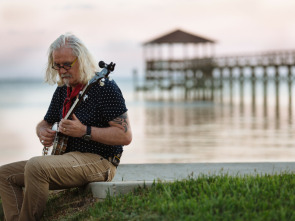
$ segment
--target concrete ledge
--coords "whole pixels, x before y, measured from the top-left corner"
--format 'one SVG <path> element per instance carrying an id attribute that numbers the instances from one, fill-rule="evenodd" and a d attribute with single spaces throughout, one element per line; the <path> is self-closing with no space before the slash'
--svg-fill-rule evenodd
<path id="1" fill-rule="evenodd" d="M 192 178 L 196 178 L 201 175 L 222 175 L 227 174 L 233 176 L 253 175 L 278 174 L 285 172 L 290 173 L 295 172 L 295 162 L 267 162 L 263 163 L 200 163 L 178 164 L 123 164 L 119 166 L 116 174 L 112 182 L 98 182 L 90 183 L 87 188 L 91 189 L 94 197 L 99 198 L 106 198 L 108 191 L 111 196 L 117 196 L 121 194 L 125 194 L 131 191 L 136 187 L 145 185 L 149 187 L 155 181 L 161 180 L 163 182 L 186 179 L 190 177 Z"/>
<path id="2" fill-rule="evenodd" d="M 121 194 L 125 194 L 130 192 L 136 188 L 140 186 L 143 187 L 143 186 L 150 187 L 153 183 L 155 181 L 126 181 L 122 182 L 94 182 L 89 184 L 88 186 L 91 190 L 94 197 L 99 198 L 106 198 L 106 197 L 108 193 L 112 196 L 118 196 Z"/>

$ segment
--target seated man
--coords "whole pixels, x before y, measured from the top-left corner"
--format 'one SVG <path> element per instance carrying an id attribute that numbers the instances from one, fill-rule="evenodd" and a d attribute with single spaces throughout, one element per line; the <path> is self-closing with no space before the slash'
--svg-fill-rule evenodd
<path id="1" fill-rule="evenodd" d="M 128 145 L 132 139 L 132 135 L 124 98 L 119 88 L 114 81 L 105 80 L 104 87 L 97 84 L 91 87 L 87 93 L 87 97 L 77 108 L 72 116 L 66 120 L 65 117 L 79 93 L 94 75 L 97 66 L 91 55 L 85 46 L 75 35 L 65 34 L 56 39 L 50 46 L 45 81 L 51 84 L 59 84 L 54 93 L 48 110 L 44 118 L 36 127 L 36 133 L 44 147 L 51 147 L 57 132 L 51 129 L 54 122 L 59 122 L 59 136 L 67 137 L 67 146 L 64 155 L 37 156 L 25 161 L 8 164 L 0 167 L 0 192 L 6 221 L 17 220 L 24 220 L 28 221 L 41 220 L 47 201 L 49 190 L 53 190 L 84 186 L 90 182 L 111 181 L 115 175 L 118 161 L 123 151 L 123 145 Z"/>

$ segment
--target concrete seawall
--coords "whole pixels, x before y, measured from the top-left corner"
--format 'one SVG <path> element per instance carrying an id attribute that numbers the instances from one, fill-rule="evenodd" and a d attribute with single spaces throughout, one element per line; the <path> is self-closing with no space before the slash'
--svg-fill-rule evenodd
<path id="1" fill-rule="evenodd" d="M 267 162 L 263 163 L 200 163 L 178 164 L 123 164 L 119 166 L 116 174 L 112 182 L 95 182 L 88 185 L 92 192 L 94 197 L 101 198 L 105 198 L 108 191 L 111 196 L 115 196 L 127 193 L 131 191 L 136 187 L 145 185 L 150 187 L 154 181 L 171 182 L 177 180 L 182 180 L 190 177 L 192 178 L 196 178 L 201 175 L 222 175 L 227 174 L 233 176 L 253 175 L 278 174 L 284 172 L 291 173 L 295 173 L 295 162 Z"/>

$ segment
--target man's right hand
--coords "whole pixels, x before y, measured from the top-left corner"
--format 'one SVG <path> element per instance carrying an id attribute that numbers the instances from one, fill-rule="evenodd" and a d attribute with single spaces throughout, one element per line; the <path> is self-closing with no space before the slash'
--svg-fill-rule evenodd
<path id="1" fill-rule="evenodd" d="M 55 137 L 56 131 L 55 131 L 51 129 L 52 125 L 43 120 L 37 125 L 36 132 L 38 137 L 43 146 L 48 147 L 50 147 L 53 143 Z"/>

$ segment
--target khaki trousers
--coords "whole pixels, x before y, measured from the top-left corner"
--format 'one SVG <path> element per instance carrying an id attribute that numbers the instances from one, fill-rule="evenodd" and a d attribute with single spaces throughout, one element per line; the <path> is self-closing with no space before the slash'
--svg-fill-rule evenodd
<path id="1" fill-rule="evenodd" d="M 48 198 L 49 190 L 65 189 L 67 188 L 83 186 L 91 182 L 96 182 L 111 181 L 116 173 L 116 167 L 107 160 L 96 154 L 75 152 L 71 152 L 63 155 L 44 156 L 34 157 L 27 161 L 17 162 L 1 166 L 0 169 L 0 194 L 2 201 L 3 208 L 6 220 L 11 221 L 17 220 L 22 221 L 27 221 L 40 220 L 43 214 L 46 204 Z"/>

